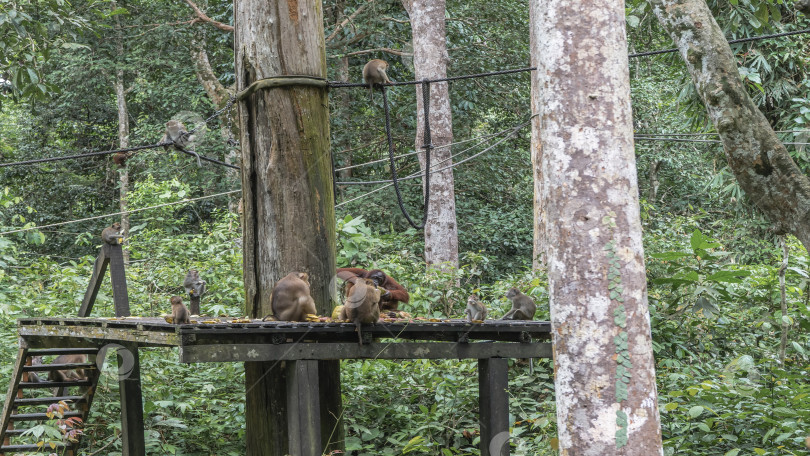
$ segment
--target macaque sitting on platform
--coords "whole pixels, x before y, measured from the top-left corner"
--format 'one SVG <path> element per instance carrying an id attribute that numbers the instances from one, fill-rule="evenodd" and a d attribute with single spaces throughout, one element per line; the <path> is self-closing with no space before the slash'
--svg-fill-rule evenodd
<path id="1" fill-rule="evenodd" d="M 170 301 L 172 308 L 172 320 L 173 324 L 190 324 L 190 321 L 189 317 L 190 313 L 187 307 L 183 303 L 183 299 L 179 296 L 173 296 Z"/>
<path id="2" fill-rule="evenodd" d="M 369 279 L 373 281 L 377 287 L 381 289 L 381 294 L 379 306 L 382 312 L 394 312 L 398 311 L 399 302 L 408 303 L 409 299 L 409 295 L 406 289 L 395 280 L 381 270 L 377 269 L 368 271 L 360 268 L 337 268 L 337 276 L 345 281 L 345 297 L 350 296 L 351 290 L 354 284 L 352 279 L 358 277 L 364 279 Z"/>
<path id="3" fill-rule="evenodd" d="M 533 300 L 529 297 L 522 293 L 516 288 L 511 288 L 506 294 L 505 296 L 512 301 L 512 309 L 504 315 L 500 320 L 533 320 L 536 310 L 536 306 Z"/>
<path id="4" fill-rule="evenodd" d="M 376 323 L 380 317 L 380 313 L 379 302 L 381 293 L 373 280 L 355 278 L 350 280 L 354 281 L 340 315 L 340 319 L 352 321 L 356 326 L 356 330 L 358 333 L 359 342 L 362 346 L 363 342 L 361 327 L 361 323 L 371 324 Z"/>
<path id="5" fill-rule="evenodd" d="M 477 296 L 474 294 L 469 296 L 467 304 L 465 311 L 465 316 L 466 320 L 470 322 L 477 321 L 485 321 L 487 313 L 487 309 L 483 302 L 479 301 Z"/>
<path id="6" fill-rule="evenodd" d="M 291 272 L 276 283 L 272 291 L 271 298 L 271 303 L 272 315 L 279 321 L 307 321 L 306 315 L 314 315 L 317 313 L 314 301 L 310 294 L 310 285 L 308 281 L 308 274 L 301 272 Z M 263 319 L 268 319 L 269 315 Z"/>
<path id="7" fill-rule="evenodd" d="M 105 228 L 102 232 L 101 237 L 104 242 L 108 244 L 115 245 L 119 244 L 123 238 L 123 235 L 121 235 L 121 226 L 119 222 L 115 222 L 109 227 Z"/>

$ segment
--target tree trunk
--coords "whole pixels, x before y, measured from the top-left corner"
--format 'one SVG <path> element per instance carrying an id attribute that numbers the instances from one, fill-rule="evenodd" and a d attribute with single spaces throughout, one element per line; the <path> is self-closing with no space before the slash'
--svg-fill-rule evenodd
<path id="1" fill-rule="evenodd" d="M 124 70 L 119 67 L 116 71 L 114 85 L 114 89 L 116 94 L 117 108 L 119 124 L 118 128 L 119 144 L 119 149 L 130 148 L 130 139 L 129 118 L 125 95 Z M 127 166 L 123 166 L 118 169 L 120 186 L 119 193 L 119 207 L 122 214 L 120 219 L 121 229 L 121 234 L 124 235 L 124 243 L 122 247 L 122 253 L 124 264 L 128 266 L 129 260 L 128 242 L 127 239 L 129 234 L 130 222 L 128 211 L 128 196 L 129 178 Z M 123 38 L 121 32 L 119 15 L 115 15 L 116 31 L 116 50 L 118 58 L 124 58 Z M 116 9 L 115 2 L 112 2 L 112 8 Z"/>
<path id="2" fill-rule="evenodd" d="M 448 266 L 453 269 L 458 268 L 458 242 L 454 188 L 454 178 L 452 168 L 430 174 L 430 192 L 428 218 L 424 229 L 425 243 L 425 260 L 427 264 L 443 268 Z M 445 0 L 401 0 L 410 18 L 414 49 L 414 70 L 416 80 L 442 78 L 446 77 L 449 58 L 446 47 L 445 16 Z M 433 164 L 441 162 L 436 168 L 443 168 L 452 165 L 451 147 L 440 147 L 453 142 L 452 121 L 448 84 L 444 82 L 431 84 L 430 91 L 430 114 L 429 118 L 432 143 L 435 148 L 431 152 L 431 160 Z M 417 151 L 422 151 L 424 128 L 422 85 L 416 85 L 417 107 L 417 129 L 415 145 Z M 420 168 L 425 171 L 425 153 L 419 153 Z"/>
<path id="3" fill-rule="evenodd" d="M 545 235 L 545 215 L 542 203 L 542 185 L 543 181 L 542 170 L 542 145 L 540 141 L 541 121 L 539 115 L 532 119 L 531 141 L 530 145 L 533 174 L 534 193 L 533 200 L 533 244 L 532 269 L 536 271 L 545 265 L 544 253 L 546 248 Z M 541 0 L 529 0 L 530 22 L 530 55 L 532 67 L 538 67 L 537 57 L 544 51 L 539 47 L 538 36 L 540 32 L 538 19 L 541 9 Z M 541 101 L 539 71 L 531 71 L 530 75 L 531 79 L 531 111 L 533 116 L 539 112 Z"/>
<path id="4" fill-rule="evenodd" d="M 729 164 L 741 187 L 775 227 L 777 233 L 792 232 L 810 251 L 810 180 L 801 173 L 763 115 L 750 98 L 739 76 L 736 60 L 720 28 L 703 0 L 650 0 L 654 12 L 677 45 L 712 121 L 721 137 Z"/>
<path id="5" fill-rule="evenodd" d="M 331 312 L 330 281 L 335 273 L 335 221 L 329 143 L 328 93 L 322 88 L 290 86 L 257 91 L 238 104 L 241 124 L 244 270 L 246 313 L 254 318 L 269 314 L 271 290 L 276 281 L 293 270 L 309 273 L 312 294 L 320 314 Z M 283 75 L 304 75 L 326 78 L 322 4 L 316 0 L 282 1 L 236 0 L 234 4 L 236 81 L 238 90 L 243 90 L 256 80 Z M 246 431 L 248 455 L 284 455 L 287 451 L 285 380 L 281 363 L 246 362 Z M 335 421 L 341 414 L 338 361 L 319 364 L 322 379 L 332 387 L 321 388 L 322 417 L 322 437 L 339 443 L 325 446 L 324 451 L 339 448 L 343 440 L 343 426 Z"/>
<path id="6" fill-rule="evenodd" d="M 660 159 L 652 158 L 649 167 L 649 178 L 648 201 L 651 204 L 655 204 L 656 202 L 658 191 L 660 185 L 659 174 L 660 169 L 664 161 Z"/>
<path id="7" fill-rule="evenodd" d="M 223 86 L 214 72 L 209 60 L 203 39 L 194 42 L 192 50 L 192 58 L 195 64 L 195 72 L 198 80 L 215 106 L 221 108 L 226 104 L 233 93 L 233 89 Z M 235 110 L 227 110 L 220 115 L 221 126 L 220 131 L 223 141 L 240 137 L 239 122 L 234 118 L 236 114 Z M 229 164 L 239 165 L 238 154 L 238 149 L 229 144 L 224 161 Z M 230 188 L 240 181 L 240 171 L 232 168 L 226 168 L 226 175 Z M 238 197 L 229 198 L 229 212 L 237 212 Z"/>
<path id="8" fill-rule="evenodd" d="M 541 121 L 543 207 L 551 223 L 545 223 L 552 329 L 554 339 L 555 383 L 560 454 L 592 456 L 646 456 L 663 454 L 650 330 L 634 150 L 623 0 L 593 0 L 569 2 L 545 2 L 537 17 L 539 21 L 537 55 L 542 96 L 540 107 Z"/>

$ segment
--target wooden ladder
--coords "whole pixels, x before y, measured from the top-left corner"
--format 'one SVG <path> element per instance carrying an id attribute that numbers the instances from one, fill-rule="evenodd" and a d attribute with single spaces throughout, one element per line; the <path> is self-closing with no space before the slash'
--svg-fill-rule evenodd
<path id="1" fill-rule="evenodd" d="M 81 419 L 82 424 L 87 421 L 99 377 L 99 372 L 94 361 L 99 349 L 93 348 L 67 348 L 31 350 L 22 347 L 19 351 L 2 414 L 2 427 L 0 427 L 0 438 L 3 442 L 0 448 L 0 454 L 12 454 L 16 452 L 35 451 L 48 448 L 38 446 L 34 440 L 38 439 L 32 434 L 23 434 L 34 426 L 17 428 L 16 424 L 22 422 L 41 422 L 51 420 L 46 413 L 47 406 L 64 400 L 72 409 L 64 413 L 63 419 L 74 417 Z M 68 369 L 83 369 L 88 379 L 59 382 L 41 380 L 35 382 L 31 372 L 46 372 Z M 64 364 L 44 364 L 32 365 L 31 360 L 33 356 L 56 356 L 66 354 L 88 354 L 88 363 Z M 76 442 L 56 445 L 66 450 L 63 454 L 70 456 L 74 455 L 79 445 L 80 435 Z M 26 398 L 25 391 L 37 392 Z M 23 442 L 11 444 L 12 438 Z M 49 394 L 41 394 L 45 390 Z M 41 377 L 47 378 L 47 373 Z"/>
<path id="2" fill-rule="evenodd" d="M 28 428 L 15 428 L 15 422 L 41 422 L 49 420 L 45 409 L 50 405 L 64 400 L 72 409 L 64 414 L 63 418 L 81 418 L 83 426 L 87 421 L 100 374 L 95 361 L 101 347 L 67 347 L 63 348 L 29 347 L 23 340 L 18 354 L 4 405 L 0 423 L 0 456 L 29 451 L 49 450 L 29 441 L 36 438 L 30 434 L 23 435 Z M 117 317 L 130 316 L 128 297 L 121 246 L 104 243 L 100 250 L 88 288 L 79 311 L 78 317 L 89 317 L 108 265 L 112 284 L 115 313 Z M 83 369 L 88 379 L 63 382 L 55 382 L 42 380 L 34 381 L 31 372 Z M 67 354 L 88 354 L 88 363 L 72 364 L 32 364 L 32 356 L 57 356 Z M 76 442 L 58 444 L 66 456 L 74 456 L 80 444 L 80 436 Z M 52 391 L 53 395 L 36 394 L 26 398 L 24 391 Z M 11 443 L 12 439 L 24 441 L 28 438 L 28 443 Z"/>

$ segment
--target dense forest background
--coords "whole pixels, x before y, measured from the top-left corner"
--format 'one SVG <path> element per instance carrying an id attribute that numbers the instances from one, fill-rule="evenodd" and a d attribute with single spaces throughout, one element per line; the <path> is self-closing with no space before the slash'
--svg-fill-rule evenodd
<path id="1" fill-rule="evenodd" d="M 785 239 L 789 254 L 785 277 L 786 314 L 782 310 L 779 272 L 783 257 L 780 238 L 739 188 L 678 54 L 630 58 L 637 161 L 660 406 L 666 455 L 810 455 L 805 439 L 810 438 L 810 279 L 807 251 L 792 237 Z M 109 2 L 76 0 L 68 13 L 58 1 L 0 5 L 0 44 L 39 36 L 43 47 L 24 72 L 5 72 L 10 59 L 26 60 L 26 53 L 0 57 L 0 163 L 118 148 L 117 74 L 123 74 L 132 146 L 159 142 L 166 120 L 179 117 L 198 127 L 196 151 L 223 161 L 233 156 L 232 129 L 219 117 L 203 123 L 217 108 L 201 82 L 199 50 L 203 50 L 219 85 L 234 85 L 232 33 L 198 18 L 188 3 L 146 0 Z M 504 292 L 515 285 L 538 301 L 538 319 L 549 319 L 544 271 L 532 271 L 532 175 L 528 125 L 518 134 L 454 169 L 461 267 L 455 272 L 425 271 L 422 236 L 404 222 L 391 187 L 369 194 L 380 185 L 337 185 L 338 266 L 378 267 L 392 274 L 412 295 L 406 310 L 419 317 L 461 317 L 469 293 L 479 294 L 497 318 L 509 307 Z M 100 244 L 99 233 L 119 216 L 82 220 L 119 211 L 120 169 L 108 155 L 23 166 L 0 167 L 0 357 L 0 384 L 8 383 L 17 349 L 15 318 L 40 315 L 76 315 Z M 348 450 L 355 455 L 406 454 L 477 455 L 476 363 L 469 361 L 345 361 L 342 372 Z M 244 314 L 238 193 L 131 213 L 127 278 L 133 315 L 153 316 L 169 313 L 169 296 L 181 293 L 185 270 L 195 266 L 209 285 L 202 309 L 211 314 Z M 244 375 L 241 363 L 183 366 L 169 349 L 143 350 L 142 369 L 149 454 L 244 454 Z M 750 93 L 804 173 L 810 166 L 810 34 L 731 45 Z M 385 58 L 393 81 L 413 80 L 409 18 L 399 1 L 330 0 L 323 2 L 329 79 L 360 82 L 362 66 L 371 58 Z M 528 3 L 520 0 L 447 0 L 448 75 L 479 73 L 529 66 Z M 451 83 L 455 163 L 484 150 L 530 117 L 528 72 Z M 239 174 L 179 153 L 155 149 L 136 153 L 127 163 L 130 210 L 239 189 Z M 380 96 L 370 103 L 366 89 L 334 89 L 330 93 L 332 147 L 336 168 L 372 163 L 337 172 L 339 182 L 384 180 L 390 178 Z M 545 360 L 509 366 L 514 454 L 554 454 L 556 431 L 552 365 Z M 729 40 L 809 28 L 810 19 L 782 0 L 707 1 Z M 84 454 L 120 454 L 118 383 L 109 371 L 103 376 L 86 431 Z M 626 1 L 629 53 L 672 47 L 644 0 Z M 416 92 L 408 85 L 388 89 L 397 154 L 413 152 L 416 123 Z M 232 3 L 212 1 L 197 4 L 213 22 L 232 25 Z M 417 214 L 422 200 L 420 179 L 401 184 L 406 206 Z M 109 284 L 102 286 L 94 315 L 113 314 Z M 401 176 L 419 169 L 415 156 L 397 161 Z M 783 363 L 779 356 L 783 325 L 788 329 Z M 2 232 L 66 222 L 72 223 L 8 234 Z"/>

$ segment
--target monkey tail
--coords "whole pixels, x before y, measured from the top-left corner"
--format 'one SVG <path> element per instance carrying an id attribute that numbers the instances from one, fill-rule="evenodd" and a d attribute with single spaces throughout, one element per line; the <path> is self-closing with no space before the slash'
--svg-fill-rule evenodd
<path id="1" fill-rule="evenodd" d="M 356 320 L 355 318 L 356 331 L 358 334 L 358 341 L 360 345 L 363 345 L 363 341 L 361 325 L 359 318 L 357 318 Z"/>
<path id="2" fill-rule="evenodd" d="M 372 104 L 374 100 L 373 99 L 374 86 L 373 84 L 369 84 L 369 90 L 370 100 Z"/>

